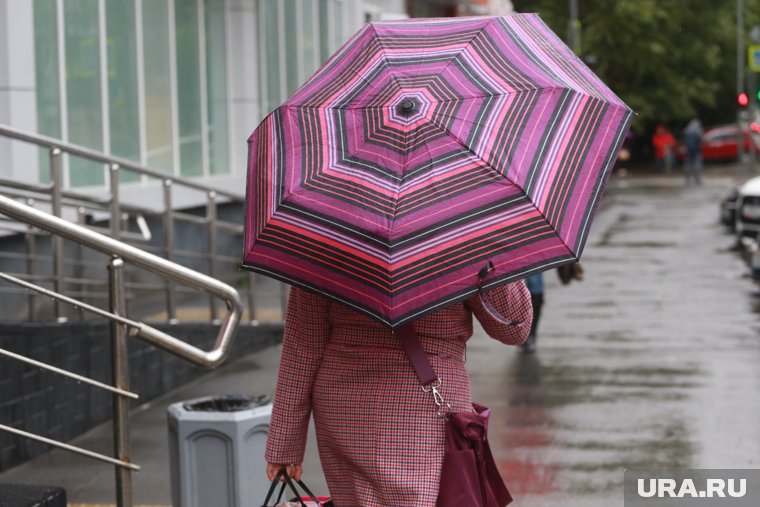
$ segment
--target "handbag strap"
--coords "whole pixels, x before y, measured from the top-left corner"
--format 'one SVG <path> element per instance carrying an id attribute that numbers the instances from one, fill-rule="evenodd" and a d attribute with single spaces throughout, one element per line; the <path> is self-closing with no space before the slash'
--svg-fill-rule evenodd
<path id="1" fill-rule="evenodd" d="M 419 341 L 417 333 L 411 324 L 406 324 L 398 329 L 397 333 L 412 364 L 416 374 L 422 386 L 427 386 L 436 382 L 438 378 L 429 361 L 427 354 L 421 345 Z"/>
<path id="2" fill-rule="evenodd" d="M 400 339 L 406 353 L 410 360 L 423 391 L 428 392 L 432 391 L 439 415 L 445 417 L 451 411 L 451 407 L 439 392 L 442 382 L 433 369 L 427 354 L 419 341 L 418 334 L 411 323 L 402 326 L 396 332 Z M 523 322 L 506 319 L 488 302 L 483 293 L 483 285 L 485 278 L 495 268 L 490 260 L 479 272 L 478 294 L 483 307 L 489 315 L 497 321 L 505 325 L 520 326 Z"/>
<path id="3" fill-rule="evenodd" d="M 408 324 L 399 328 L 398 333 L 404 348 L 410 360 L 424 392 L 432 392 L 438 415 L 442 417 L 447 418 L 451 410 L 450 404 L 446 402 L 439 390 L 443 383 L 434 371 L 427 355 L 419 341 L 417 333 L 411 324 Z"/>

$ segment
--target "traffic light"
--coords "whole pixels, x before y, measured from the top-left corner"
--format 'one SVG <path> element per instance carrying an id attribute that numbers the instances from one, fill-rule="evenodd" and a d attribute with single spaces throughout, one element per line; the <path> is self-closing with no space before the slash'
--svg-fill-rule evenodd
<path id="1" fill-rule="evenodd" d="M 749 98 L 747 94 L 748 93 L 742 92 L 740 93 L 739 93 L 737 98 L 738 104 L 738 105 L 742 107 L 746 107 L 749 103 Z"/>

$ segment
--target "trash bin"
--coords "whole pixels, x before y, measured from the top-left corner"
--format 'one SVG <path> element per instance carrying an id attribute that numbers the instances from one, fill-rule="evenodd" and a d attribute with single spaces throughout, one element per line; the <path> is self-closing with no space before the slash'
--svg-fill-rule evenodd
<path id="1" fill-rule="evenodd" d="M 168 409 L 168 418 L 172 497 L 173 507 L 241 507 L 255 505 L 265 497 L 269 484 L 265 474 L 266 463 L 264 455 L 272 408 L 269 396 L 252 397 L 248 396 L 233 395 L 229 396 L 207 397 L 171 404 Z"/>

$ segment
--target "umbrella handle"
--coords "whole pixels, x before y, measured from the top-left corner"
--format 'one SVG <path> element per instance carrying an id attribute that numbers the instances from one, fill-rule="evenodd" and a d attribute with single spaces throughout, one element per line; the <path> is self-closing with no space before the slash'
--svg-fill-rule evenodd
<path id="1" fill-rule="evenodd" d="M 509 319 L 501 315 L 492 305 L 487 299 L 483 291 L 483 284 L 487 275 L 491 272 L 495 270 L 495 268 L 492 262 L 488 261 L 487 265 L 482 268 L 478 273 L 479 280 L 478 285 L 478 296 L 482 306 L 489 315 L 492 318 L 498 322 L 505 325 L 518 327 L 523 326 L 526 322 Z"/>

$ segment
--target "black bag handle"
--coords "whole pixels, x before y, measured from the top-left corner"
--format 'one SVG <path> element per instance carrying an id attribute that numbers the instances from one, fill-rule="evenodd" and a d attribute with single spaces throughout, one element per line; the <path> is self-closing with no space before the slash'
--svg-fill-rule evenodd
<path id="1" fill-rule="evenodd" d="M 272 481 L 270 488 L 262 506 L 263 507 L 267 507 L 274 491 L 281 478 L 286 479 L 281 485 L 280 490 L 275 501 L 275 504 L 279 504 L 283 496 L 286 485 L 289 486 L 298 501 L 302 507 L 306 507 L 306 504 L 301 499 L 298 491 L 284 468 L 282 468 L 277 473 Z"/>
<path id="2" fill-rule="evenodd" d="M 274 478 L 271 483 L 270 487 L 263 503 L 262 502 L 262 507 L 267 507 L 278 484 L 282 475 L 285 471 L 284 469 L 280 469 L 276 474 Z M 278 504 L 282 496 L 285 484 L 283 483 L 276 501 Z"/>
<path id="3" fill-rule="evenodd" d="M 296 500 L 300 503 L 301 507 L 306 507 L 306 505 L 301 498 L 301 495 L 294 484 L 292 479 L 287 472 L 285 468 L 281 468 L 277 473 L 272 481 L 270 488 L 262 506 L 263 507 L 267 507 L 272 496 L 281 478 L 285 478 L 285 482 L 282 483 L 275 503 L 279 504 L 284 493 L 285 488 L 288 486 L 294 495 Z M 318 505 L 323 505 L 305 484 L 302 480 L 298 480 L 296 481 L 308 496 Z"/>
<path id="4" fill-rule="evenodd" d="M 323 505 L 314 494 L 305 484 L 302 480 L 297 480 L 297 482 L 308 496 L 318 505 Z"/>

